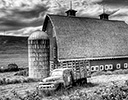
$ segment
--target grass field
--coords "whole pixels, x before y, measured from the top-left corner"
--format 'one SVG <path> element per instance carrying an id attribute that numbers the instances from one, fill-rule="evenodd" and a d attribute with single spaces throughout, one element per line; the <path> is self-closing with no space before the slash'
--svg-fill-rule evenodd
<path id="1" fill-rule="evenodd" d="M 123 74 L 119 75 L 107 75 L 95 76 L 89 79 L 88 81 L 92 83 L 92 85 L 89 84 L 87 85 L 75 87 L 69 92 L 69 94 L 60 95 L 54 96 L 54 95 L 52 96 L 43 98 L 42 100 L 51 100 L 51 98 L 55 98 L 52 100 L 59 100 L 56 98 L 62 97 L 60 98 L 68 97 L 68 95 L 70 95 L 74 93 L 74 91 L 79 89 L 80 91 L 80 92 L 85 91 L 87 91 L 85 92 L 91 95 L 93 95 L 91 94 L 95 92 L 93 91 L 97 91 L 97 89 L 101 88 L 99 87 L 107 86 L 105 87 L 111 86 L 112 82 L 113 81 L 114 81 L 119 85 L 120 85 L 124 84 L 125 80 L 128 80 L 128 74 L 123 75 Z M 33 82 L 31 83 L 24 83 L 14 84 L 4 85 L 0 85 L 0 97 L 3 96 L 7 97 L 11 97 L 11 100 L 16 100 L 16 98 L 14 98 L 14 96 L 11 91 L 14 90 L 22 97 L 24 97 L 26 95 L 26 91 L 33 91 L 35 90 L 37 85 L 38 85 L 38 82 Z M 0 77 L 12 77 L 14 78 L 13 76 L 15 72 L 11 73 L 7 72 L 9 73 L 0 73 Z M 22 76 L 15 76 L 15 77 L 20 78 L 22 78 Z"/>
<path id="2" fill-rule="evenodd" d="M 0 67 L 3 66 L 3 67 L 6 66 L 11 63 L 15 63 L 20 67 L 24 67 L 28 66 L 28 48 L 27 43 L 28 43 L 27 41 L 28 37 L 24 37 L 10 36 L 0 36 Z"/>
<path id="3" fill-rule="evenodd" d="M 0 54 L 0 66 L 6 66 L 11 63 L 15 63 L 20 67 L 24 67 L 28 66 L 28 57 L 27 53 L 25 54 Z"/>
<path id="4" fill-rule="evenodd" d="M 89 79 L 88 78 L 88 82 L 92 84 L 86 84 L 82 86 L 76 86 L 66 91 L 59 92 L 56 94 L 52 96 L 48 97 L 42 97 L 42 100 L 70 100 L 65 98 L 68 98 L 73 94 L 75 93 L 79 95 L 81 94 L 78 94 L 82 92 L 86 93 L 85 92 L 90 95 L 94 95 L 94 92 L 101 88 L 102 87 L 107 87 L 111 86 L 113 81 L 117 83 L 119 86 L 125 83 L 126 80 L 128 80 L 128 70 L 124 71 L 116 71 L 113 73 L 110 72 L 106 73 L 97 73 L 93 75 L 94 76 Z M 28 53 L 27 38 L 29 37 L 23 37 L 5 36 L 0 36 L 0 67 L 2 66 L 4 67 L 11 63 L 15 63 L 19 66 L 17 67 L 24 67 L 28 66 Z M 12 92 L 13 90 L 17 93 L 22 97 L 25 97 L 28 92 L 25 91 L 28 91 L 33 92 L 36 88 L 38 84 L 38 82 L 30 82 L 28 83 L 24 83 L 6 84 L 0 85 L 0 98 L 3 97 L 8 97 L 12 99 L 10 100 L 20 100 L 16 98 L 15 98 L 13 93 Z M 16 72 L 6 72 L 4 73 L 0 73 L 0 79 L 4 78 L 8 79 L 8 78 L 13 80 L 18 79 L 24 79 L 28 77 L 24 76 L 14 76 L 15 73 L 18 73 Z M 80 100 L 80 99 L 71 99 L 74 100 Z M 80 92 L 78 93 L 76 93 L 77 90 Z M 62 99 L 57 99 L 59 98 L 64 98 Z M 96 100 L 96 99 L 90 99 L 92 100 Z M 81 100 L 85 100 L 86 99 L 82 99 Z M 128 99 L 124 99 L 124 100 L 128 100 Z M 98 98 L 97 100 L 100 100 Z M 103 75 L 104 74 L 106 75 Z"/>

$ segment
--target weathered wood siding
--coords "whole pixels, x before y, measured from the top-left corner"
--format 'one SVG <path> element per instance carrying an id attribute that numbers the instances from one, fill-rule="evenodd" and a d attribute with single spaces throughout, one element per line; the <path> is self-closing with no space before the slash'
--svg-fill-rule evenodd
<path id="1" fill-rule="evenodd" d="M 52 25 L 50 20 L 48 20 L 46 31 L 49 37 L 50 41 L 50 70 L 53 70 L 55 68 L 57 61 L 57 48 L 56 39 L 53 26 Z"/>
<path id="2" fill-rule="evenodd" d="M 79 72 L 80 71 L 80 73 L 83 73 L 82 71 L 86 71 L 84 73 L 86 73 L 86 76 L 82 75 L 85 77 L 90 77 L 91 76 L 90 69 L 90 62 L 85 60 L 72 60 L 68 61 L 60 61 L 58 67 L 59 68 L 72 68 L 74 71 L 77 71 L 77 68 Z M 85 68 L 87 70 L 82 70 Z M 76 70 L 74 70 L 74 69 L 75 69 Z M 79 70 L 79 69 L 80 69 L 81 70 Z M 79 78 L 79 75 L 78 76 Z"/>

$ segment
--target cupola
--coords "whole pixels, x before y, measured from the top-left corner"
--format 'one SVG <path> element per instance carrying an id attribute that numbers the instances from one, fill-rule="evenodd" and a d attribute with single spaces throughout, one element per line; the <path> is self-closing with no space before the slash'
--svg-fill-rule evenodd
<path id="1" fill-rule="evenodd" d="M 65 12 L 66 14 L 67 12 L 67 16 L 76 16 L 76 12 L 78 11 L 72 9 L 72 1 L 70 1 L 70 9 Z"/>
<path id="2" fill-rule="evenodd" d="M 104 6 L 103 8 L 103 13 L 99 15 L 101 20 L 109 20 L 109 16 L 109 15 L 111 15 L 106 12 Z"/>
<path id="3" fill-rule="evenodd" d="M 109 20 L 109 14 L 105 13 L 101 13 L 103 14 L 99 15 L 101 20 Z"/>

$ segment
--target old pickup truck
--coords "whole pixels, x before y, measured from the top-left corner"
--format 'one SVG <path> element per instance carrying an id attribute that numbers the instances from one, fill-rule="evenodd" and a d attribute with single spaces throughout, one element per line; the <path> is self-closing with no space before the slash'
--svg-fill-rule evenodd
<path id="1" fill-rule="evenodd" d="M 39 84 L 38 88 L 45 91 L 50 90 L 58 90 L 58 89 L 70 86 L 77 84 L 82 84 L 87 83 L 87 68 L 85 67 L 77 67 L 73 68 L 62 68 L 54 69 L 51 73 L 49 77 L 43 79 L 43 81 L 39 83 Z"/>

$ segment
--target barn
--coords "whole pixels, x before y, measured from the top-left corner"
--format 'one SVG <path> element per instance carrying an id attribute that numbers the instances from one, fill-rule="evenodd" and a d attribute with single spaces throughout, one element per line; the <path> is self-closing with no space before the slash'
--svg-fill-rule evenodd
<path id="1" fill-rule="evenodd" d="M 47 33 L 50 39 L 50 63 L 51 61 L 54 65 L 55 64 L 62 61 L 65 64 L 71 61 L 81 61 L 85 60 L 89 62 L 90 66 L 92 66 L 92 70 L 97 70 L 97 66 L 100 66 L 102 70 L 103 69 L 107 69 L 110 67 L 116 67 L 118 68 L 122 66 L 127 67 L 128 59 L 128 26 L 125 22 L 121 21 L 113 20 L 109 20 L 109 15 L 105 14 L 101 14 L 99 19 L 82 17 L 76 17 L 75 14 L 76 11 L 72 10 L 68 10 L 67 16 L 53 15 L 47 15 L 44 22 L 42 30 Z"/>
<path id="2" fill-rule="evenodd" d="M 88 70 L 91 70 L 91 72 L 112 70 L 123 68 L 123 69 L 128 68 L 128 26 L 125 22 L 121 21 L 113 20 L 109 20 L 109 14 L 103 13 L 97 18 L 80 17 L 76 16 L 76 11 L 72 9 L 68 9 L 70 10 L 66 11 L 67 15 L 66 16 L 60 15 L 49 15 L 51 14 L 46 15 L 43 25 L 42 30 L 44 32 L 48 35 L 50 43 L 49 60 L 50 70 L 63 66 L 64 67 L 71 66 L 75 67 L 82 66 L 87 66 Z"/>

